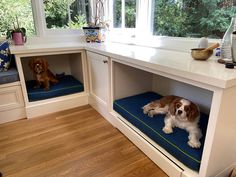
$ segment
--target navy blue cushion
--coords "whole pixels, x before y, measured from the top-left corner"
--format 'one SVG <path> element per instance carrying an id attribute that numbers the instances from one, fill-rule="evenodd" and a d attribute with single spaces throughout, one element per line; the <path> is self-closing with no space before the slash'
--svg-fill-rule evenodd
<path id="1" fill-rule="evenodd" d="M 28 95 L 29 100 L 30 102 L 33 101 L 41 100 L 55 97 L 62 96 L 74 93 L 76 93 L 84 91 L 84 87 L 82 83 L 74 78 L 73 76 L 69 75 L 65 75 L 65 76 L 58 78 L 59 82 L 60 83 L 53 85 L 54 84 L 50 84 L 50 90 L 46 91 L 45 91 L 43 86 L 39 88 L 34 88 L 35 84 L 36 86 L 36 82 L 35 80 L 27 81 L 26 84 Z"/>
<path id="2" fill-rule="evenodd" d="M 18 72 L 16 68 L 12 68 L 7 71 L 5 72 L 0 72 L 0 84 L 4 84 L 14 82 L 19 81 L 19 77 Z"/>
<path id="3" fill-rule="evenodd" d="M 11 61 L 10 53 L 9 44 L 6 40 L 6 42 L 4 42 L 1 44 L 0 45 L 0 72 L 3 71 L 7 71 L 9 69 L 10 65 L 10 59 Z"/>
<path id="4" fill-rule="evenodd" d="M 172 134 L 166 134 L 161 130 L 164 126 L 164 119 L 165 115 L 157 115 L 151 118 L 144 114 L 143 113 L 142 107 L 148 103 L 154 100 L 161 98 L 162 96 L 152 92 L 148 92 L 141 94 L 121 99 L 114 101 L 113 107 L 115 111 L 119 113 L 123 117 L 154 141 L 162 147 L 177 159 L 188 167 L 194 170 L 198 171 L 200 166 L 201 160 L 206 131 L 208 120 L 208 115 L 204 114 L 201 114 L 200 123 L 199 121 L 200 127 L 203 133 L 203 138 L 201 138 L 201 148 L 197 149 L 192 148 L 187 144 L 188 140 L 188 133 L 184 130 L 178 128 L 174 128 Z"/>

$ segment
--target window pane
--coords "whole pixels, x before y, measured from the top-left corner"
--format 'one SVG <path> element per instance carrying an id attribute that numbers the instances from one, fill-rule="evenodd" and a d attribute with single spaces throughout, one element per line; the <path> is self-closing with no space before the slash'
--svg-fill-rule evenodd
<path id="1" fill-rule="evenodd" d="M 16 16 L 17 15 L 19 23 L 19 27 L 22 28 L 24 27 L 26 29 L 26 33 L 28 37 L 29 36 L 35 35 L 35 30 L 32 12 L 31 1 L 32 0 L 1 0 L 0 7 L 0 37 L 5 36 L 7 31 L 7 30 L 16 28 L 18 27 L 17 23 Z"/>
<path id="2" fill-rule="evenodd" d="M 233 0 L 194 0 L 196 1 L 188 0 L 155 0 L 154 12 L 154 16 L 153 31 L 154 35 L 161 35 L 181 37 L 198 37 L 207 36 L 211 38 L 221 38 L 227 29 L 230 23 L 231 17 L 236 15 L 236 2 Z"/>
<path id="3" fill-rule="evenodd" d="M 46 20 L 47 28 L 66 28 L 79 29 L 86 25 L 90 18 L 90 7 L 89 0 L 44 0 L 44 5 Z"/>
<path id="4" fill-rule="evenodd" d="M 121 17 L 122 19 L 121 15 L 122 17 L 121 12 L 121 7 L 122 9 L 121 2 L 122 4 L 121 0 L 114 0 L 113 9 L 113 27 L 116 28 L 120 28 L 121 26 Z"/>
<path id="5" fill-rule="evenodd" d="M 125 0 L 125 27 L 128 28 L 135 28 L 136 18 L 136 0 Z"/>

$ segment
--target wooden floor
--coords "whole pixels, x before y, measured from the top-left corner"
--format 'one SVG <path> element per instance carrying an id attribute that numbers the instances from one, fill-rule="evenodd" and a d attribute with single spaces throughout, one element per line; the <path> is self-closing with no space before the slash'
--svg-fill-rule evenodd
<path id="1" fill-rule="evenodd" d="M 162 171 L 138 149 L 122 134 L 108 123 L 102 116 L 89 106 L 82 107 L 34 119 L 26 120 L 22 120 L 10 123 L 0 125 L 0 170 L 4 176 L 25 177 L 112 177 L 118 177 L 122 176 L 127 177 L 166 177 L 165 173 Z"/>

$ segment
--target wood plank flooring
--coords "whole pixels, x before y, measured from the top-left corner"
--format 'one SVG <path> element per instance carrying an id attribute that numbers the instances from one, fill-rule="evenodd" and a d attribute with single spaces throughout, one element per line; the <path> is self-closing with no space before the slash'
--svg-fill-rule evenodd
<path id="1" fill-rule="evenodd" d="M 102 116 L 88 105 L 82 107 L 57 113 L 42 117 L 28 120 L 22 120 L 0 125 L 0 169 L 4 177 L 122 177 L 166 177 L 167 175 L 149 159 L 122 134 L 105 120 Z"/>

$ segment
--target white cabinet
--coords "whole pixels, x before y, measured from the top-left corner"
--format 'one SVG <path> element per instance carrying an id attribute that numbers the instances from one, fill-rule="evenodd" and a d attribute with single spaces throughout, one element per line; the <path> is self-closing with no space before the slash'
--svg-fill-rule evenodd
<path id="1" fill-rule="evenodd" d="M 0 85 L 0 124 L 3 123 L 12 121 L 20 119 L 27 117 L 26 116 L 24 105 L 24 102 L 20 82 L 15 82 L 11 83 L 5 84 Z"/>
<path id="2" fill-rule="evenodd" d="M 89 85 L 90 89 L 89 104 L 94 108 L 101 114 L 114 126 L 115 126 L 114 120 L 109 112 L 111 111 L 111 84 L 110 80 L 111 76 L 110 68 L 110 58 L 107 57 L 96 53 L 87 51 L 88 70 L 89 72 Z"/>
<path id="3" fill-rule="evenodd" d="M 108 85 L 108 57 L 103 56 L 95 53 L 89 52 L 87 52 L 88 63 L 89 67 L 90 86 L 90 94 L 96 99 L 105 105 L 107 105 L 108 101 L 109 92 Z"/>

